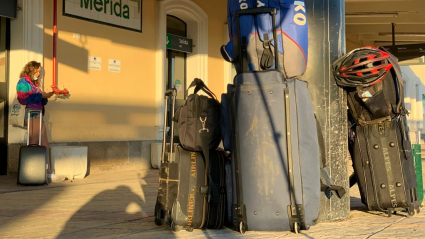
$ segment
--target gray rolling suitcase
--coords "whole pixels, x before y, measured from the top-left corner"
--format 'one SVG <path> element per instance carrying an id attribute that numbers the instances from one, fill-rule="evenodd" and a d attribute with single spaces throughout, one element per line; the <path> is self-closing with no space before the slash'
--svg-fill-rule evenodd
<path id="1" fill-rule="evenodd" d="M 234 80 L 234 96 L 231 100 L 233 118 L 234 138 L 232 157 L 233 163 L 233 225 L 242 233 L 246 230 L 269 231 L 286 231 L 291 230 L 296 232 L 300 229 L 307 229 L 313 225 L 319 214 L 320 194 L 320 165 L 319 146 L 313 107 L 306 82 L 295 79 L 286 79 L 280 70 L 253 72 L 243 72 L 237 75 Z M 237 22 L 242 14 L 258 14 L 267 12 L 273 15 L 274 26 L 276 9 L 257 8 L 236 12 Z M 241 43 L 240 65 L 242 69 L 247 69 L 243 65 L 246 52 L 242 38 Z M 279 61 L 275 54 L 276 66 Z"/>
<path id="2" fill-rule="evenodd" d="M 27 145 L 20 148 L 17 185 L 48 185 L 47 176 L 47 166 L 48 168 L 47 159 L 47 149 L 45 146 L 41 146 L 41 139 L 42 117 L 42 112 L 37 110 L 32 110 L 28 112 L 28 128 Z M 40 119 L 39 144 L 35 145 L 29 144 L 29 138 L 30 120 L 30 115 L 36 113 L 37 111 L 40 115 Z"/>

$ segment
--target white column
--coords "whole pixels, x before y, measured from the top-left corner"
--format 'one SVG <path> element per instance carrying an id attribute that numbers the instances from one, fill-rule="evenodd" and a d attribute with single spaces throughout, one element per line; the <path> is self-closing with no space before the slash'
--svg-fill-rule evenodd
<path id="1" fill-rule="evenodd" d="M 25 63 L 33 60 L 39 62 L 43 63 L 43 37 L 44 31 L 43 27 L 44 9 L 44 0 L 23 0 L 23 12 L 24 22 L 23 27 L 24 39 L 24 48 L 26 52 L 24 57 Z"/>
<path id="2" fill-rule="evenodd" d="M 11 35 L 10 56 L 9 61 L 10 65 L 9 72 L 9 108 L 11 107 L 10 103 L 13 101 L 16 95 L 16 85 L 19 78 L 19 74 L 26 63 L 33 60 L 39 62 L 43 65 L 43 33 L 44 35 L 43 18 L 44 0 L 18 0 L 18 7 L 17 18 L 11 20 Z M 25 136 L 26 130 L 21 129 L 9 126 L 8 143 L 18 143 L 25 142 Z"/>

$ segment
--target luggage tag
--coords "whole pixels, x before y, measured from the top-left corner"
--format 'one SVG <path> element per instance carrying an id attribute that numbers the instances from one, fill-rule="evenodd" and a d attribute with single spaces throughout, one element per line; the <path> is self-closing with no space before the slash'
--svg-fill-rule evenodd
<path id="1" fill-rule="evenodd" d="M 372 97 L 372 94 L 368 91 L 360 91 L 359 90 L 358 95 L 362 100 L 364 102 L 365 102 Z"/>

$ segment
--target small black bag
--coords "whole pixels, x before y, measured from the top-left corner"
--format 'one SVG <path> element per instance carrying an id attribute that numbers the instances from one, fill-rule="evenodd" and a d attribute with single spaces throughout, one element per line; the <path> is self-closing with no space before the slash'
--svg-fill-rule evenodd
<path id="1" fill-rule="evenodd" d="M 201 151 L 217 148 L 221 140 L 220 127 L 220 105 L 214 93 L 210 91 L 201 79 L 195 78 L 194 80 L 188 88 L 195 87 L 194 94 L 189 95 L 185 103 L 177 112 L 174 120 L 178 122 L 179 130 L 179 137 L 180 143 L 185 150 L 203 152 Z M 210 147 L 204 150 L 201 135 L 201 131 L 208 132 L 207 142 L 203 142 Z M 206 96 L 196 94 L 201 90 L 212 98 Z"/>

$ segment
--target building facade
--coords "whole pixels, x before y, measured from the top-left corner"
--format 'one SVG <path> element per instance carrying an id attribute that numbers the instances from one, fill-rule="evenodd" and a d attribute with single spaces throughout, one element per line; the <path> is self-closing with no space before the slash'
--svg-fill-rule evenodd
<path id="1" fill-rule="evenodd" d="M 425 122 L 423 98 L 425 77 L 425 66 L 422 64 L 414 64 L 412 61 L 404 63 L 401 67 L 403 77 L 405 81 L 404 84 L 405 87 L 404 91 L 405 97 L 404 97 L 406 108 L 409 112 L 408 118 L 408 123 L 411 139 L 412 144 L 424 144 L 424 139 L 423 134 L 425 134 L 424 127 Z"/>
<path id="2" fill-rule="evenodd" d="M 162 137 L 164 92 L 167 87 L 176 86 L 179 90 L 179 97 L 184 98 L 186 93 L 185 88 L 195 77 L 203 79 L 216 95 L 220 95 L 231 77 L 229 64 L 223 61 L 219 50 L 228 38 L 226 28 L 227 0 L 206 1 L 200 0 L 129 0 L 113 1 L 69 0 L 17 0 L 17 17 L 9 20 L 10 33 L 6 36 L 10 39 L 7 59 L 8 65 L 4 80 L 8 90 L 7 95 L 9 109 L 16 94 L 16 86 L 20 71 L 27 62 L 33 60 L 43 63 L 43 87 L 46 92 L 51 91 L 54 83 L 54 70 L 58 89 L 68 89 L 69 95 L 53 96 L 46 106 L 45 122 L 51 146 L 87 146 L 89 163 L 92 171 L 122 168 L 150 168 L 151 144 L 159 141 Z M 26 140 L 26 130 L 14 127 L 4 122 L 7 131 L 7 159 L 2 155 L 3 165 L 7 164 L 7 173 L 13 173 L 17 171 L 19 148 Z M 190 50 L 180 50 L 168 45 L 177 39 L 182 44 L 191 42 Z M 56 47 L 54 47 L 54 10 L 57 10 L 57 29 Z M 54 62 L 54 51 L 57 59 L 56 70 Z"/>

